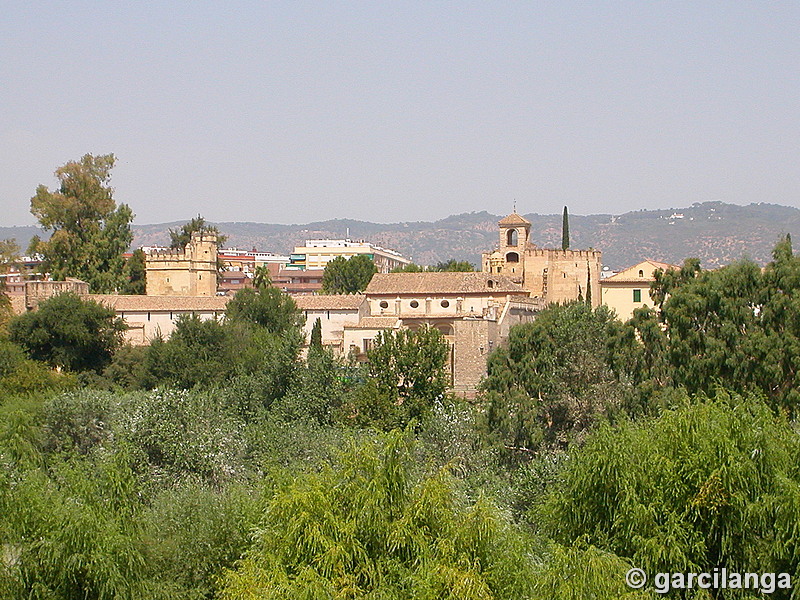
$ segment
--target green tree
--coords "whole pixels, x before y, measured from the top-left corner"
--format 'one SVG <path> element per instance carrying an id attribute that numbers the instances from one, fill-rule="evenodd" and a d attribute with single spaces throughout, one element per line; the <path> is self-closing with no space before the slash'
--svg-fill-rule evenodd
<path id="1" fill-rule="evenodd" d="M 232 323 L 241 323 L 261 327 L 272 333 L 279 334 L 294 329 L 299 329 L 304 323 L 303 315 L 291 297 L 272 286 L 256 288 L 248 288 L 238 291 L 228 304 L 226 310 L 226 320 Z"/>
<path id="2" fill-rule="evenodd" d="M 227 236 L 221 234 L 216 226 L 208 224 L 202 216 L 199 215 L 176 230 L 169 229 L 170 241 L 170 248 L 182 250 L 189 244 L 193 233 L 206 233 L 216 235 L 218 247 L 222 247 L 227 240 Z"/>
<path id="3" fill-rule="evenodd" d="M 426 271 L 423 267 L 414 263 L 410 263 L 401 267 L 397 267 L 391 270 L 391 273 L 417 273 Z"/>
<path id="4" fill-rule="evenodd" d="M 152 388 L 163 384 L 184 388 L 191 388 L 198 385 L 210 386 L 223 381 L 231 375 L 235 367 L 236 354 L 227 328 L 220 322 L 214 319 L 203 320 L 198 315 L 178 315 L 174 331 L 168 340 L 157 339 L 152 341 L 145 357 L 143 387 Z"/>
<path id="5" fill-rule="evenodd" d="M 625 377 L 615 372 L 614 365 L 624 367 L 624 361 L 612 362 L 611 349 L 618 353 L 623 349 L 614 347 L 619 334 L 617 321 L 604 305 L 594 310 L 584 303 L 576 302 L 566 305 L 556 305 L 541 311 L 534 322 L 512 327 L 507 347 L 496 349 L 488 358 L 488 374 L 482 389 L 487 401 L 487 427 L 513 456 L 523 456 L 535 451 L 541 443 L 564 443 L 584 433 L 599 420 L 611 416 L 623 409 L 631 391 Z M 631 345 L 636 341 L 634 336 L 629 336 L 626 341 Z"/>
<path id="6" fill-rule="evenodd" d="M 4 274 L 8 272 L 10 268 L 18 262 L 20 257 L 20 248 L 15 239 L 7 239 L 3 240 L 0 240 L 0 274 Z"/>
<path id="7" fill-rule="evenodd" d="M 31 201 L 31 211 L 45 230 L 51 230 L 52 234 L 47 242 L 34 237 L 30 250 L 44 255 L 44 268 L 55 279 L 74 277 L 86 281 L 95 293 L 113 292 L 123 288 L 126 282 L 124 253 L 132 241 L 130 225 L 134 215 L 126 204 L 117 206 L 112 196 L 113 191 L 109 184 L 111 170 L 115 162 L 113 153 L 95 157 L 88 153 L 78 161 L 70 161 L 55 172 L 60 183 L 59 188 L 52 193 L 45 185 L 40 185 Z"/>
<path id="8" fill-rule="evenodd" d="M 135 250 L 127 261 L 125 267 L 125 273 L 127 281 L 122 291 L 123 294 L 140 295 L 146 294 L 146 257 L 143 250 L 140 248 Z"/>
<path id="9" fill-rule="evenodd" d="M 341 257 L 337 257 L 328 262 L 323 274 L 322 285 L 323 292 L 329 294 L 351 294 L 361 292 L 365 289 L 376 272 L 377 268 L 370 257 L 366 255 L 358 255 L 348 259 Z"/>
<path id="10" fill-rule="evenodd" d="M 268 267 L 265 265 L 261 265 L 256 267 L 253 279 L 253 284 L 255 288 L 262 288 L 267 287 L 272 285 L 272 282 Z"/>
<path id="11" fill-rule="evenodd" d="M 570 544 L 579 539 L 631 561 L 647 572 L 709 572 L 717 567 L 739 572 L 797 572 L 800 543 L 794 527 L 800 520 L 800 476 L 796 467 L 800 458 L 800 439 L 787 419 L 777 416 L 760 400 L 753 398 L 742 399 L 720 391 L 716 400 L 703 401 L 664 413 L 658 420 L 604 427 L 589 437 L 585 445 L 573 449 L 565 470 L 551 489 L 545 502 L 534 510 L 534 519 L 561 543 Z M 719 598 L 739 598 L 743 597 L 720 589 Z"/>
<path id="12" fill-rule="evenodd" d="M 563 251 L 569 250 L 570 245 L 570 238 L 568 209 L 567 209 L 566 205 L 563 210 L 562 221 L 562 237 L 561 246 Z"/>
<path id="13" fill-rule="evenodd" d="M 439 262 L 429 270 L 441 272 L 471 272 L 475 271 L 475 266 L 471 263 L 467 261 L 458 261 L 454 259 L 451 259 L 445 262 Z"/>
<path id="14" fill-rule="evenodd" d="M 430 477 L 413 478 L 414 460 L 410 436 L 395 430 L 384 443 L 353 444 L 342 457 L 337 468 L 328 467 L 279 485 L 264 512 L 251 546 L 236 567 L 223 576 L 220 596 L 222 600 L 305 598 L 416 598 L 420 599 L 455 598 L 460 600 L 519 599 L 531 597 L 533 563 L 521 535 L 493 504 L 484 498 L 469 503 L 459 494 L 453 478 L 444 470 Z"/>
<path id="15" fill-rule="evenodd" d="M 377 424 L 386 428 L 404 426 L 412 420 L 420 420 L 426 415 L 435 402 L 443 399 L 451 382 L 447 370 L 449 347 L 443 336 L 438 330 L 425 326 L 416 331 L 406 329 L 382 331 L 375 339 L 373 348 L 367 353 L 369 377 L 363 387 L 357 408 L 359 419 L 364 422 Z"/>
<path id="16" fill-rule="evenodd" d="M 321 319 L 317 318 L 314 323 L 310 336 L 310 342 L 309 347 L 318 350 L 322 350 L 322 328 Z"/>
<path id="17" fill-rule="evenodd" d="M 658 306 L 660 310 L 669 296 L 672 292 L 682 285 L 690 281 L 700 273 L 701 269 L 699 260 L 695 258 L 690 258 L 685 260 L 683 265 L 679 270 L 669 269 L 668 270 L 658 269 L 654 270 L 654 281 L 651 285 L 650 296 Z"/>
<path id="18" fill-rule="evenodd" d="M 116 317 L 114 310 L 91 300 L 83 300 L 74 293 L 63 293 L 41 302 L 37 310 L 16 317 L 9 325 L 9 335 L 11 340 L 23 347 L 32 358 L 72 371 L 91 371 L 100 372 L 110 363 L 115 350 L 122 344 L 122 333 L 126 328 L 122 319 Z"/>

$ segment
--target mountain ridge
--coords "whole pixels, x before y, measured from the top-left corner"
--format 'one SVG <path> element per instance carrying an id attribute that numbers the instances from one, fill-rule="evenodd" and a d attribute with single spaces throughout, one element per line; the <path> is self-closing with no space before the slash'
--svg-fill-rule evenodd
<path id="1" fill-rule="evenodd" d="M 754 203 L 744 206 L 715 201 L 694 204 L 689 207 L 633 211 L 617 215 L 606 213 L 587 215 L 570 215 L 571 248 L 582 249 L 591 247 L 603 251 L 603 264 L 616 270 L 647 259 L 680 264 L 686 257 L 697 257 L 706 268 L 715 268 L 746 257 L 763 264 L 770 260 L 772 248 L 783 234 L 800 235 L 800 209 L 776 204 Z M 366 239 L 374 244 L 397 250 L 420 264 L 433 264 L 451 259 L 468 260 L 479 267 L 481 252 L 493 249 L 498 241 L 498 222 L 503 215 L 495 215 L 485 210 L 455 214 L 436 221 L 415 221 L 380 223 L 344 218 L 300 224 L 278 224 L 247 222 L 218 222 L 214 223 L 228 238 L 227 246 L 287 254 L 306 239 L 335 238 Z M 541 247 L 561 248 L 561 214 L 524 213 L 531 224 L 531 241 Z M 164 223 L 132 225 L 134 236 L 133 246 L 167 244 L 169 229 L 179 227 L 184 221 Z M 39 227 L 0 227 L 0 239 L 15 237 L 24 250 L 33 235 L 47 236 Z"/>

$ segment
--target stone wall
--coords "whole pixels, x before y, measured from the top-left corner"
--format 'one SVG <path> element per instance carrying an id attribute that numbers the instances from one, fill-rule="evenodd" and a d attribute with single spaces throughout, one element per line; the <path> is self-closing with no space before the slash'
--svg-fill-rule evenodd
<path id="1" fill-rule="evenodd" d="M 215 296 L 217 291 L 217 239 L 215 235 L 195 233 L 184 250 L 154 252 L 146 257 L 146 294 L 150 296 Z"/>

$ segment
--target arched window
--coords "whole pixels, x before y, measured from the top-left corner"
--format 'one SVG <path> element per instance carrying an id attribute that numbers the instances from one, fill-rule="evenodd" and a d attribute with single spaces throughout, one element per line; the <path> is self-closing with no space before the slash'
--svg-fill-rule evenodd
<path id="1" fill-rule="evenodd" d="M 507 231 L 507 246 L 517 246 L 518 242 L 518 233 L 516 229 L 511 229 Z"/>
<path id="2" fill-rule="evenodd" d="M 488 289 L 489 288 L 493 288 L 494 286 L 494 281 L 490 279 L 487 282 Z"/>
<path id="3" fill-rule="evenodd" d="M 519 261 L 519 254 L 516 252 L 510 252 L 506 254 L 506 262 L 509 263 L 518 263 Z"/>
<path id="4" fill-rule="evenodd" d="M 639 270 L 638 275 L 641 279 L 642 278 L 644 277 L 644 273 L 643 270 Z"/>

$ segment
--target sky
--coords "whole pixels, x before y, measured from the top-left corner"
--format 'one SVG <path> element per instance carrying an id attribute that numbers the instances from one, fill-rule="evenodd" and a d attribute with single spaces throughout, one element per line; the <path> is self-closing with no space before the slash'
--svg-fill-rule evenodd
<path id="1" fill-rule="evenodd" d="M 38 184 L 55 187 L 54 169 L 83 155 L 114 153 L 118 161 L 111 174 L 116 200 L 131 205 L 139 224 L 186 220 L 200 213 L 209 220 L 301 223 L 344 217 L 378 222 L 428 221 L 468 211 L 510 212 L 515 201 L 519 213 L 559 213 L 566 204 L 572 214 L 621 213 L 632 210 L 680 207 L 713 199 L 739 204 L 768 202 L 800 207 L 800 2 L 677 1 L 375 2 L 245 2 L 61 2 L 8 0 L 0 20 L 0 226 L 35 224 L 28 204 Z"/>

